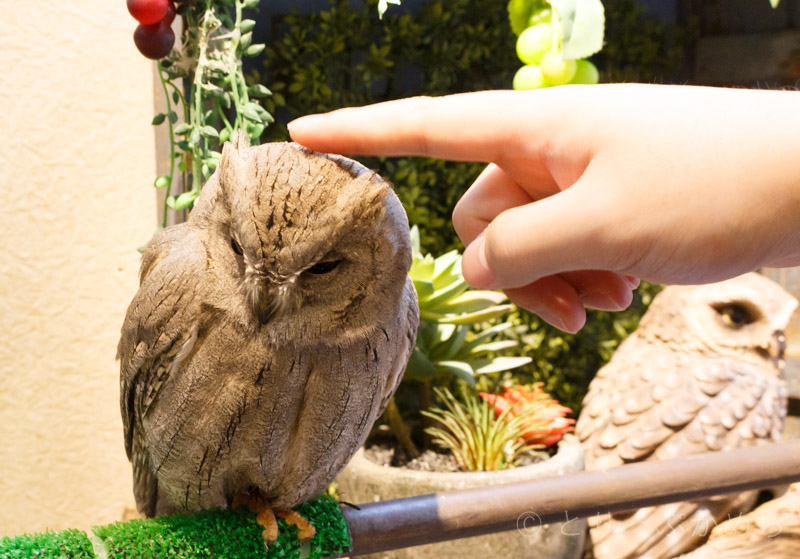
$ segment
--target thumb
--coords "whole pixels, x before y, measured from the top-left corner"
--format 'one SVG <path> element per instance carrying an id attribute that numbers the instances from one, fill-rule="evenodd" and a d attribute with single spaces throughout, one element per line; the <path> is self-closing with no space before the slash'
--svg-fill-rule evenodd
<path id="1" fill-rule="evenodd" d="M 462 261 L 462 271 L 467 282 L 477 288 L 506 289 L 526 286 L 546 276 L 577 270 L 614 270 L 620 267 L 614 256 L 617 251 L 611 250 L 612 238 L 611 229 L 608 225 L 613 206 L 598 196 L 596 187 L 586 185 L 586 179 L 582 178 L 568 189 L 543 199 L 507 210 L 497 216 L 466 249 Z"/>

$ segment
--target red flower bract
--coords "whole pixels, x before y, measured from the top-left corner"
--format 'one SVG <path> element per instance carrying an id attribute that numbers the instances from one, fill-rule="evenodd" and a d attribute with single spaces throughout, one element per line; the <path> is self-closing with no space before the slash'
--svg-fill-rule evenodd
<path id="1" fill-rule="evenodd" d="M 560 404 L 541 388 L 541 382 L 529 389 L 521 385 L 513 387 L 506 387 L 504 392 L 498 395 L 481 392 L 480 396 L 490 405 L 494 407 L 495 415 L 499 416 L 507 411 L 511 415 L 516 416 L 522 413 L 531 413 L 526 423 L 527 429 L 522 438 L 528 442 L 541 444 L 547 447 L 554 445 L 562 438 L 563 434 L 574 430 L 575 419 L 564 417 L 573 411 Z M 531 407 L 536 409 L 529 411 Z"/>

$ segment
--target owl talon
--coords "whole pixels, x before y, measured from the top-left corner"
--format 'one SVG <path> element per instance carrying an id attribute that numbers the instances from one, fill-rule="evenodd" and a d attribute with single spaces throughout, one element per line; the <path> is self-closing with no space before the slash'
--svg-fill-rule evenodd
<path id="1" fill-rule="evenodd" d="M 297 526 L 298 530 L 298 538 L 301 542 L 312 538 L 316 533 L 315 527 L 305 518 L 296 511 L 289 509 L 279 509 L 275 511 L 275 515 L 285 520 L 287 524 Z"/>
<path id="2" fill-rule="evenodd" d="M 243 494 L 234 497 L 232 508 L 245 506 L 252 512 L 257 512 L 257 523 L 264 528 L 262 535 L 266 543 L 270 544 L 276 541 L 278 537 L 278 527 L 276 516 L 285 520 L 287 524 L 297 526 L 298 530 L 298 539 L 302 542 L 313 537 L 316 533 L 315 527 L 301 515 L 292 509 L 273 509 L 262 497 Z"/>

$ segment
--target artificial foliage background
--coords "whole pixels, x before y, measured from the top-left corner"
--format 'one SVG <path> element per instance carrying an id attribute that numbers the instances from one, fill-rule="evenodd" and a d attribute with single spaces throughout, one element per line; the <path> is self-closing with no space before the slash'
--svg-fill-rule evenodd
<path id="1" fill-rule="evenodd" d="M 370 0 L 354 8 L 348 0 L 332 0 L 328 8 L 307 13 L 273 14 L 263 63 L 254 67 L 247 76 L 251 82 L 260 81 L 274 93 L 265 104 L 278 121 L 266 130 L 263 141 L 288 140 L 285 123 L 300 115 L 416 95 L 439 95 L 495 88 L 508 89 L 519 63 L 515 51 L 515 35 L 511 32 L 505 2 L 496 0 L 433 0 L 413 9 L 392 6 L 381 21 L 376 15 L 377 0 Z M 620 313 L 592 312 L 585 328 L 577 335 L 567 335 L 541 322 L 537 317 L 522 310 L 512 318 L 518 326 L 514 334 L 523 344 L 519 354 L 531 356 L 532 364 L 508 374 L 485 377 L 482 382 L 492 385 L 510 377 L 524 383 L 542 381 L 547 391 L 577 412 L 592 375 L 605 363 L 623 338 L 637 327 L 638 320 L 658 288 L 647 284 L 639 288 L 631 309 Z M 601 81 L 630 81 L 681 82 L 693 34 L 645 15 L 635 0 L 610 0 L 606 1 L 606 45 L 593 59 L 601 71 Z M 425 158 L 360 158 L 393 183 L 412 224 L 418 225 L 424 250 L 437 255 L 462 246 L 451 227 L 450 216 L 455 203 L 483 168 L 483 164 L 439 161 Z"/>

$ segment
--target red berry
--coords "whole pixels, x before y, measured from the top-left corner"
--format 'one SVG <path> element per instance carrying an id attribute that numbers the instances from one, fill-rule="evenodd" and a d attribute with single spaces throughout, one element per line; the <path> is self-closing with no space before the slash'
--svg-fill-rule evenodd
<path id="1" fill-rule="evenodd" d="M 163 20 L 167 13 L 170 0 L 127 0 L 127 7 L 129 12 L 137 21 L 143 25 L 153 25 Z"/>
<path id="2" fill-rule="evenodd" d="M 171 25 L 174 20 L 176 16 L 176 10 L 174 2 L 172 0 L 168 0 L 168 8 L 166 13 L 162 21 L 168 25 Z"/>
<path id="3" fill-rule="evenodd" d="M 161 23 L 154 25 L 138 25 L 134 33 L 134 42 L 141 54 L 148 58 L 156 60 L 163 58 L 169 54 L 175 42 L 175 37 L 174 33 L 169 25 L 162 21 Z"/>

